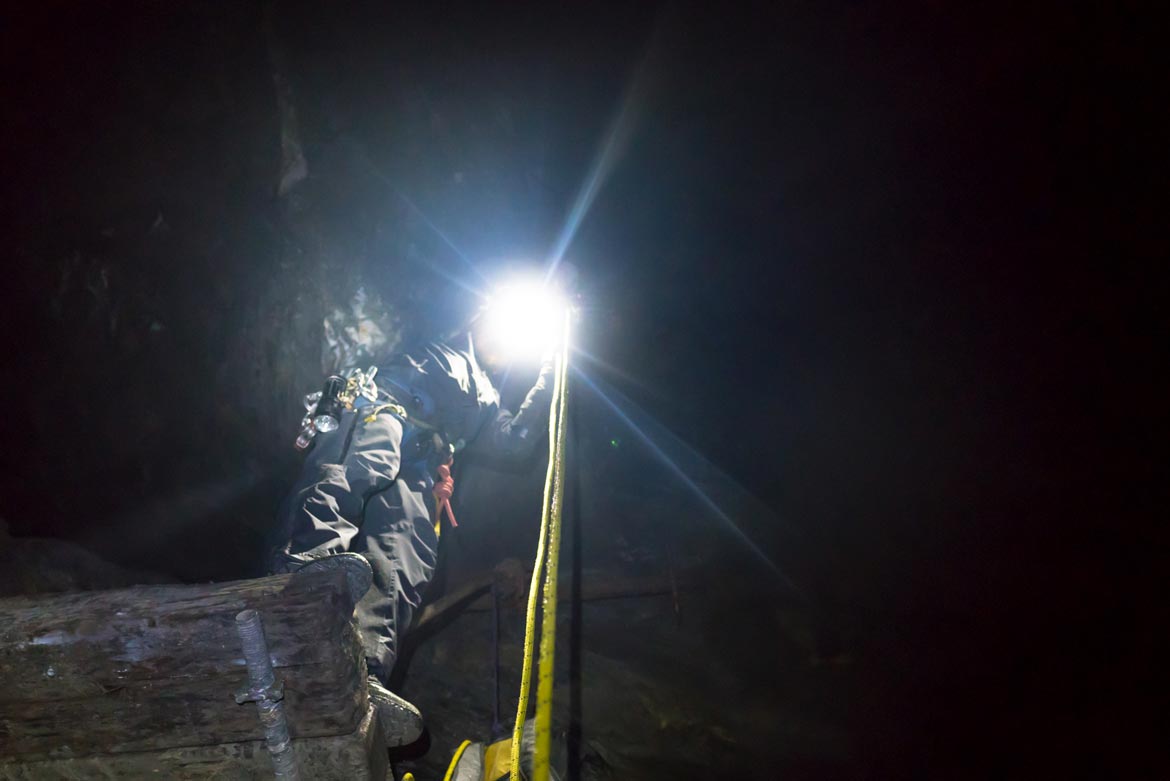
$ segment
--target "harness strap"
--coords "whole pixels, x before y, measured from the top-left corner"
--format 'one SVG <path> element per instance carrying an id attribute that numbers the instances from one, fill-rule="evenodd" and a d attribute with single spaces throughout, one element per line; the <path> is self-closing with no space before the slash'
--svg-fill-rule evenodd
<path id="1" fill-rule="evenodd" d="M 392 402 L 375 405 L 364 418 L 364 423 L 370 423 L 374 422 L 378 414 L 384 411 L 390 411 L 404 420 L 409 420 L 406 411 L 401 405 Z"/>
<path id="2" fill-rule="evenodd" d="M 441 522 L 444 511 L 453 529 L 459 527 L 450 501 L 454 491 L 454 480 L 451 474 L 452 459 L 448 457 L 446 463 L 440 464 L 433 479 L 432 493 L 435 499 L 435 511 L 434 526 L 437 537 L 441 532 Z M 436 426 L 411 416 L 403 405 L 398 403 L 390 393 L 381 388 L 380 392 L 389 397 L 390 401 L 375 404 L 364 418 L 365 423 L 373 423 L 379 413 L 389 411 L 405 422 L 418 428 L 438 434 L 440 439 L 446 441 L 441 431 Z M 359 383 L 366 377 L 358 377 Z M 351 378 L 351 389 L 355 383 Z M 365 376 L 372 380 L 372 374 Z"/>

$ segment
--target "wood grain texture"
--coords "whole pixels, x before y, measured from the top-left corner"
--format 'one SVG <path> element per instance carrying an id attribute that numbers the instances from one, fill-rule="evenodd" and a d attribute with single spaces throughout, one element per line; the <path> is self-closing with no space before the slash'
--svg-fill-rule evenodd
<path id="1" fill-rule="evenodd" d="M 218 781 L 266 781 L 273 777 L 272 765 L 263 741 L 244 742 L 96 756 L 73 759 L 44 760 L 17 764 L 0 764 L 0 781 L 83 781 L 151 778 L 172 781 L 193 781 L 212 778 Z M 371 708 L 355 731 L 347 735 L 293 740 L 293 751 L 301 778 L 316 781 L 386 781 L 390 780 L 387 754 L 378 721 Z"/>
<path id="2" fill-rule="evenodd" d="M 351 734 L 366 713 L 365 669 L 342 573 L 325 573 L 196 586 L 160 586 L 0 601 L 0 763 L 245 742 L 263 738 L 254 704 L 236 705 L 233 695 L 245 684 L 246 672 L 234 616 L 241 610 L 254 607 L 262 615 L 277 676 L 285 681 L 286 707 L 293 737 L 318 737 Z"/>

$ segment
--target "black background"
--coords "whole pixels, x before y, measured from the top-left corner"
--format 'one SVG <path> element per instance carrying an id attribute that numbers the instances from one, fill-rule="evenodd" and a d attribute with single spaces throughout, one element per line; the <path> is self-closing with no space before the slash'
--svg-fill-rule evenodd
<path id="1" fill-rule="evenodd" d="M 1110 775 L 1120 760 L 1150 772 L 1160 752 L 1144 722 L 1159 692 L 1157 621 L 1165 616 L 1149 559 L 1163 538 L 1140 520 L 1161 465 L 1143 455 L 1159 419 L 1134 415 L 1155 393 L 1165 326 L 1136 316 L 1159 298 L 1151 270 L 1160 233 L 1144 191 L 1164 181 L 1157 117 L 1164 108 L 1164 76 L 1151 57 L 1157 27 L 1136 8 L 929 3 L 724 6 L 398 7 L 278 2 L 275 27 L 285 46 L 311 174 L 299 212 L 274 197 L 280 133 L 258 3 L 48 4 L 4 20 L 5 352 L 0 510 L 15 535 L 73 538 L 126 565 L 198 580 L 251 576 L 266 522 L 296 468 L 288 447 L 297 395 L 315 385 L 319 312 L 356 278 L 410 302 L 423 330 L 467 317 L 474 302 L 446 277 L 479 283 L 451 244 L 481 269 L 549 253 L 606 137 L 617 126 L 613 163 L 567 254 L 583 279 L 582 346 L 607 365 L 583 362 L 770 507 L 782 523 L 738 518 L 755 543 L 833 614 L 844 635 L 896 658 L 898 672 L 867 679 L 852 728 L 884 761 L 865 768 L 882 777 L 924 755 L 947 777 L 1076 767 Z M 637 450 L 619 470 L 637 473 L 648 454 Z M 595 404 L 596 426 L 618 431 Z"/>

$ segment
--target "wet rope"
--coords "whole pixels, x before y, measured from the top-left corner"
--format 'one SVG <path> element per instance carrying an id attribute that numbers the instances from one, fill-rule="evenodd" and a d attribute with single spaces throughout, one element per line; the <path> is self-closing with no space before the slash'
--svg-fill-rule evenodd
<path id="1" fill-rule="evenodd" d="M 551 739 L 551 716 L 553 693 L 558 574 L 565 486 L 565 467 L 568 391 L 567 372 L 568 318 L 566 317 L 563 354 L 558 380 L 559 392 L 554 394 L 554 400 L 559 403 L 557 415 L 556 469 L 554 475 L 553 502 L 549 531 L 548 562 L 545 573 L 538 678 L 533 768 L 535 781 L 547 781 L 549 774 Z"/>
<path id="2" fill-rule="evenodd" d="M 520 781 L 520 758 L 523 729 L 531 690 L 531 677 L 535 640 L 537 596 L 543 570 L 543 614 L 541 626 L 539 668 L 535 723 L 535 743 L 533 755 L 533 781 L 546 781 L 549 777 L 549 758 L 551 742 L 551 713 L 557 594 L 557 577 L 561 532 L 561 520 L 564 490 L 565 418 L 567 407 L 567 375 L 570 315 L 566 313 L 561 349 L 557 356 L 553 396 L 549 416 L 549 460 L 544 489 L 539 542 L 528 597 L 520 694 L 512 739 L 510 781 Z"/>

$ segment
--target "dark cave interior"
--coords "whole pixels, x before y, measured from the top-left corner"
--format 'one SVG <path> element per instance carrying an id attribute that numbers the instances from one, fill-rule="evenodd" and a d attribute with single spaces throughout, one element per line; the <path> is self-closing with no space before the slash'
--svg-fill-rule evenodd
<path id="1" fill-rule="evenodd" d="M 561 672 L 580 700 L 559 726 L 578 735 L 571 778 L 681 778 L 1038 777 L 1062 768 L 1108 774 L 1122 754 L 1140 777 L 1158 776 L 1153 730 L 1140 725 L 1154 702 L 1155 633 L 1136 619 L 1166 610 L 1116 597 L 1158 593 L 1153 574 L 1127 548 L 1147 536 L 1117 522 L 1146 494 L 1135 488 L 1120 505 L 1111 484 L 1156 475 L 1152 462 L 1120 451 L 1154 438 L 1126 416 L 1155 391 L 1125 387 L 1136 366 L 1114 347 L 1165 332 L 1122 325 L 1120 315 L 1155 295 L 1131 262 L 1151 259 L 1154 213 L 1133 188 L 1100 184 L 1121 171 L 1152 184 L 1135 141 L 1157 136 L 1125 127 L 1128 112 L 1159 114 L 1144 45 L 1153 35 L 1119 12 L 1026 5 L 961 8 L 948 4 L 576 5 L 248 2 L 47 3 L 7 12 L 3 28 L 7 306 L 0 487 L 5 595 L 161 581 L 203 582 L 259 577 L 275 511 L 299 468 L 293 444 L 303 394 L 321 385 L 322 319 L 363 287 L 415 338 L 446 332 L 473 313 L 477 281 L 517 262 L 541 263 L 573 227 L 565 255 L 580 271 L 581 316 L 573 408 L 568 557 L 586 576 L 677 578 L 679 592 L 588 603 L 562 618 L 578 652 Z M 404 687 L 430 720 L 430 752 L 406 761 L 421 778 L 441 773 L 455 744 L 489 722 L 487 613 L 468 613 L 418 649 Z M 504 559 L 531 561 L 543 468 L 493 471 L 472 461 L 459 467 L 459 533 L 447 542 L 436 595 Z M 282 192 L 282 86 L 308 174 Z M 518 370 L 503 380 L 504 403 L 516 405 L 532 379 Z M 516 652 L 519 615 L 505 615 L 503 656 Z"/>

